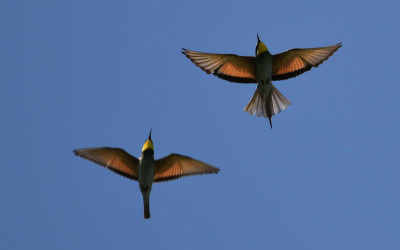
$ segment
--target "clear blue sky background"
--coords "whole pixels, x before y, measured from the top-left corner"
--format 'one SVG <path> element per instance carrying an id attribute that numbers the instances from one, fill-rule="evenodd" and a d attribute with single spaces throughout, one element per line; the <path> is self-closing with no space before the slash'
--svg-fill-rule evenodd
<path id="1" fill-rule="evenodd" d="M 200 1 L 34 1 L 5 0 L 0 2 L 0 98 L 2 170 L 0 176 L 0 249 L 400 249 L 400 147 L 399 56 L 400 32 L 399 3 L 394 1 Z M 276 86 L 293 103 L 288 109 L 273 118 L 274 129 L 270 129 L 267 120 L 251 116 L 243 111 L 257 86 L 230 83 L 206 74 L 196 67 L 180 53 L 182 47 L 199 51 L 254 55 L 257 31 L 273 55 L 291 48 L 326 46 L 343 41 L 343 47 L 320 67 L 291 80 L 276 82 Z M 142 200 L 138 184 L 73 155 L 74 148 L 105 146 L 122 147 L 137 157 L 152 127 L 156 159 L 173 152 L 188 155 L 219 167 L 220 174 L 189 177 L 154 185 L 151 198 L 152 219 L 144 221 Z"/>

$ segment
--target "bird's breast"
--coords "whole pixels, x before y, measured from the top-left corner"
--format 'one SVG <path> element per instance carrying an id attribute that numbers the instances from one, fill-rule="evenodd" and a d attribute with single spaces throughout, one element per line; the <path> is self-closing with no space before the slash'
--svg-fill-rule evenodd
<path id="1" fill-rule="evenodd" d="M 153 182 L 154 174 L 155 163 L 154 158 L 143 157 L 140 163 L 139 168 L 139 174 L 138 179 L 139 183 L 145 185 L 149 185 Z"/>
<path id="2" fill-rule="evenodd" d="M 271 82 L 272 76 L 272 57 L 271 55 L 268 51 L 261 54 L 256 57 L 256 79 L 258 83 L 266 84 L 270 82 Z"/>

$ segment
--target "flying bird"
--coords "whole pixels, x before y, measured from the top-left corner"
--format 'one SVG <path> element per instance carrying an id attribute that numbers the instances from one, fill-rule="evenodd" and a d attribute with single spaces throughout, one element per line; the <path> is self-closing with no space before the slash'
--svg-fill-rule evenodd
<path id="1" fill-rule="evenodd" d="M 257 34 L 257 43 L 255 51 L 255 57 L 245 56 L 240 56 L 233 54 L 221 54 L 197 52 L 183 48 L 182 53 L 196 65 L 208 74 L 212 74 L 220 78 L 231 82 L 244 83 L 257 83 L 257 88 L 249 103 L 245 106 L 244 110 L 252 115 L 262 116 L 269 119 L 270 126 L 272 127 L 271 117 L 285 109 L 292 103 L 278 91 L 272 83 L 272 81 L 283 80 L 295 77 L 309 70 L 314 67 L 317 67 L 341 47 L 341 43 L 334 45 L 325 47 L 298 49 L 291 49 L 285 52 L 273 55 L 269 51 Z"/>
<path id="2" fill-rule="evenodd" d="M 159 182 L 172 180 L 191 175 L 201 174 L 218 173 L 219 169 L 205 163 L 184 155 L 175 154 L 171 154 L 163 158 L 156 160 L 154 158 L 154 148 L 151 136 L 151 129 L 149 136 L 142 148 L 141 157 L 138 159 L 120 148 L 112 148 L 108 147 L 77 149 L 72 151 L 77 155 L 107 168 L 116 173 L 128 178 L 139 182 L 139 187 L 143 197 L 144 209 L 144 219 L 150 218 L 149 200 L 153 182 Z"/>

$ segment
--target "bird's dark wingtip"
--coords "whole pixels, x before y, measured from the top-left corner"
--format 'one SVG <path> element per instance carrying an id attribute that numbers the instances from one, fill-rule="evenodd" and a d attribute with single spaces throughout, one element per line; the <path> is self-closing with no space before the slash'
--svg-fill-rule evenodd
<path id="1" fill-rule="evenodd" d="M 214 169 L 208 173 L 212 174 L 218 174 L 220 170 L 220 169 L 216 167 L 213 167 Z"/>

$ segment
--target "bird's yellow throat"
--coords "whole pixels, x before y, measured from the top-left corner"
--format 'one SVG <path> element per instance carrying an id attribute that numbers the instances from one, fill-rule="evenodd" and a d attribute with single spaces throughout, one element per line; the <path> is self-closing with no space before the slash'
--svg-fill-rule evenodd
<path id="1" fill-rule="evenodd" d="M 152 149 L 154 152 L 154 147 L 152 141 L 153 140 L 147 139 L 142 148 L 142 152 L 143 152 L 148 149 Z"/>
<path id="2" fill-rule="evenodd" d="M 263 53 L 264 52 L 268 51 L 267 47 L 266 46 L 263 42 L 260 41 L 257 47 L 256 56 L 257 56 Z"/>

